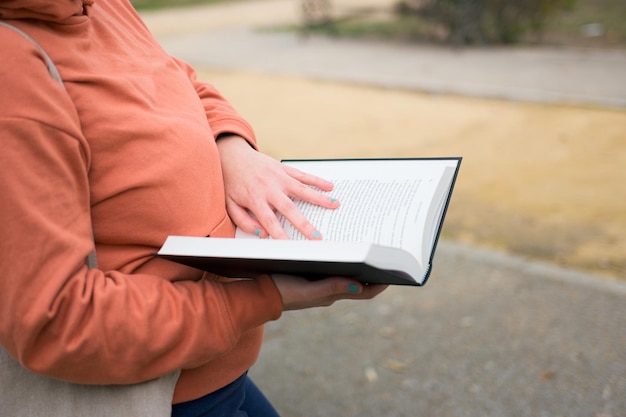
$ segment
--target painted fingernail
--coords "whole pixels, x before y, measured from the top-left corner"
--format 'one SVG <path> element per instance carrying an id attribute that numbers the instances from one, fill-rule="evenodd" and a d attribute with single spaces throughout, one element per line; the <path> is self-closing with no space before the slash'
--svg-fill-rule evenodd
<path id="1" fill-rule="evenodd" d="M 349 284 L 348 289 L 350 293 L 357 294 L 359 291 L 359 289 L 357 285 L 355 284 Z"/>
<path id="2" fill-rule="evenodd" d="M 262 231 L 260 228 L 256 228 L 258 229 L 255 229 L 254 233 L 256 236 L 260 236 L 260 235 Z"/>
<path id="3" fill-rule="evenodd" d="M 312 237 L 315 239 L 321 237 L 321 236 L 320 232 L 316 230 L 312 233 Z"/>
<path id="4" fill-rule="evenodd" d="M 330 201 L 332 203 L 333 203 L 337 201 L 337 199 L 336 198 L 332 198 L 331 196 Z"/>

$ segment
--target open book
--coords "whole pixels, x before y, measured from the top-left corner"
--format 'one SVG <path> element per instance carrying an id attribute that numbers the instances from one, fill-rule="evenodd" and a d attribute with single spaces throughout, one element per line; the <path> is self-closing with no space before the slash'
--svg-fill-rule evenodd
<path id="1" fill-rule="evenodd" d="M 462 158 L 415 158 L 411 159 L 343 159 L 321 160 L 289 160 L 284 163 L 334 182 L 334 190 L 329 193 L 340 201 L 340 207 L 334 210 L 326 209 L 296 200 L 298 207 L 323 236 L 323 240 L 308 240 L 279 214 L 279 220 L 291 240 L 261 239 L 238 230 L 235 238 L 222 238 L 170 236 L 158 252 L 158 256 L 221 275 L 232 277 L 252 277 L 262 273 L 279 273 L 297 275 L 315 279 L 331 276 L 348 276 L 363 282 L 405 285 L 423 285 L 429 276 L 436 247 Z"/>

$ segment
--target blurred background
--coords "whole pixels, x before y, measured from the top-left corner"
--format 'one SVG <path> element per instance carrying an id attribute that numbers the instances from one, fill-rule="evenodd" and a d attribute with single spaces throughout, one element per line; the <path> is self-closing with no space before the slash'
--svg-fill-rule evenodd
<path id="1" fill-rule="evenodd" d="M 610 278 L 626 279 L 626 28 L 626 2 L 622 0 L 360 0 L 270 0 L 266 1 L 134 0 L 162 44 L 197 67 L 202 77 L 216 84 L 256 128 L 264 151 L 278 158 L 308 157 L 409 156 L 464 156 L 464 164 L 444 232 L 448 238 L 589 271 Z"/>
<path id="2" fill-rule="evenodd" d="M 293 0 L 294 9 L 298 9 L 298 21 L 291 21 L 284 29 L 299 30 L 365 39 L 381 39 L 397 41 L 448 43 L 460 45 L 475 44 L 501 44 L 530 43 L 540 45 L 559 45 L 605 47 L 623 47 L 626 40 L 625 3 L 618 0 L 390 0 Z M 191 6 L 241 2 L 247 0 L 132 0 L 133 5 L 140 11 Z M 264 23 L 271 26 L 273 20 Z"/>
<path id="3" fill-rule="evenodd" d="M 626 127 L 626 0 L 221 0 L 133 0 L 164 49 L 196 66 L 199 78 L 214 83 L 255 128 L 262 150 L 276 158 L 463 156 L 463 163 L 446 220 L 431 282 L 423 289 L 392 288 L 372 303 L 340 303 L 332 308 L 290 314 L 268 326 L 267 342 L 254 375 L 285 416 L 556 416 L 626 417 Z"/>

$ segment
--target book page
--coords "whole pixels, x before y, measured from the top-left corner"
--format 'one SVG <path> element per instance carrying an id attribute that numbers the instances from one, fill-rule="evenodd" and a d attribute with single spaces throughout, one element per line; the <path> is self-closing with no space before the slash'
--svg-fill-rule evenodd
<path id="1" fill-rule="evenodd" d="M 436 233 L 437 222 L 432 216 L 445 205 L 451 179 L 450 170 L 454 171 L 457 160 L 420 160 L 339 160 L 317 161 L 285 161 L 288 165 L 327 179 L 335 185 L 334 190 L 327 194 L 340 200 L 341 206 L 334 211 L 296 200 L 298 207 L 322 234 L 325 240 L 375 243 L 380 245 L 404 248 L 421 260 L 431 248 L 423 248 Z M 285 218 L 279 216 L 280 223 L 292 240 L 306 239 Z"/>

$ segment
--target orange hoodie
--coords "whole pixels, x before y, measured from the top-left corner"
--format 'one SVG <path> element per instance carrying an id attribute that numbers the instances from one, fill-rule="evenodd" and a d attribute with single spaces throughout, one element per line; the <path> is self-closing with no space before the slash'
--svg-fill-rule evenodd
<path id="1" fill-rule="evenodd" d="M 267 275 L 252 281 L 220 282 L 198 271 L 151 257 L 168 234 L 231 236 L 235 230 L 225 210 L 223 183 L 215 136 L 227 132 L 239 134 L 256 146 L 253 131 L 211 85 L 196 81 L 192 68 L 164 53 L 127 0 L 0 0 L 0 18 L 25 31 L 41 45 L 58 67 L 67 91 L 51 78 L 36 47 L 15 32 L 0 26 L 0 79 L 3 87 L 0 96 L 0 271 L 0 344 L 27 368 L 58 379 L 89 384 L 136 383 L 183 368 L 175 393 L 174 402 L 191 400 L 222 387 L 242 374 L 257 358 L 262 337 L 262 323 L 279 318 L 282 304 L 278 291 Z M 92 248 L 92 227 L 95 238 L 99 269 L 88 269 L 83 261 Z"/>

